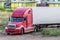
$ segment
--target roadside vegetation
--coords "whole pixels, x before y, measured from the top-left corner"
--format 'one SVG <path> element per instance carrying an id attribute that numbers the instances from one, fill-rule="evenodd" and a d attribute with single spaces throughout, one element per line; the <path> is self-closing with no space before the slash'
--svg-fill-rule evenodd
<path id="1" fill-rule="evenodd" d="M 12 12 L 11 11 L 1 10 L 0 11 L 0 30 L 3 30 L 4 28 L 7 24 L 9 20 L 9 18 Z"/>
<path id="2" fill-rule="evenodd" d="M 60 36 L 60 28 L 43 28 L 42 34 L 45 36 Z"/>

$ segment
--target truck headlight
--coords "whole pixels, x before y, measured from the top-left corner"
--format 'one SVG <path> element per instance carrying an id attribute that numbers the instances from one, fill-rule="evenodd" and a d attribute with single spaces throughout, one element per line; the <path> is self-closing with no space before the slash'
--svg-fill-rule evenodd
<path id="1" fill-rule="evenodd" d="M 5 27 L 5 29 L 8 29 L 8 27 Z"/>

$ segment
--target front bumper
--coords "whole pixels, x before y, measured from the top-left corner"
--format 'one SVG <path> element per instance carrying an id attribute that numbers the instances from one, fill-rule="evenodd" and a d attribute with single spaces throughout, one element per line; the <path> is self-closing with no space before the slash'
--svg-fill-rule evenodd
<path id="1" fill-rule="evenodd" d="M 16 34 L 21 33 L 21 30 L 17 29 L 5 29 L 5 32 L 8 33 Z"/>

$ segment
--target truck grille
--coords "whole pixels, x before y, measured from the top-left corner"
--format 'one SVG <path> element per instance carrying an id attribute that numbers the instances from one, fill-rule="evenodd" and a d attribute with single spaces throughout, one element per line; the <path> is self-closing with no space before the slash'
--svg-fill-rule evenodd
<path id="1" fill-rule="evenodd" d="M 8 28 L 15 28 L 17 26 L 14 24 L 10 24 L 9 23 Z"/>

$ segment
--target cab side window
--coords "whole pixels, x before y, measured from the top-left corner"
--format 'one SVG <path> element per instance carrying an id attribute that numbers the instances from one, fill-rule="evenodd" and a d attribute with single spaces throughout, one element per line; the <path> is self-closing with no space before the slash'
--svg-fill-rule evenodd
<path id="1" fill-rule="evenodd" d="M 27 13 L 30 14 L 32 12 L 30 11 Z"/>

